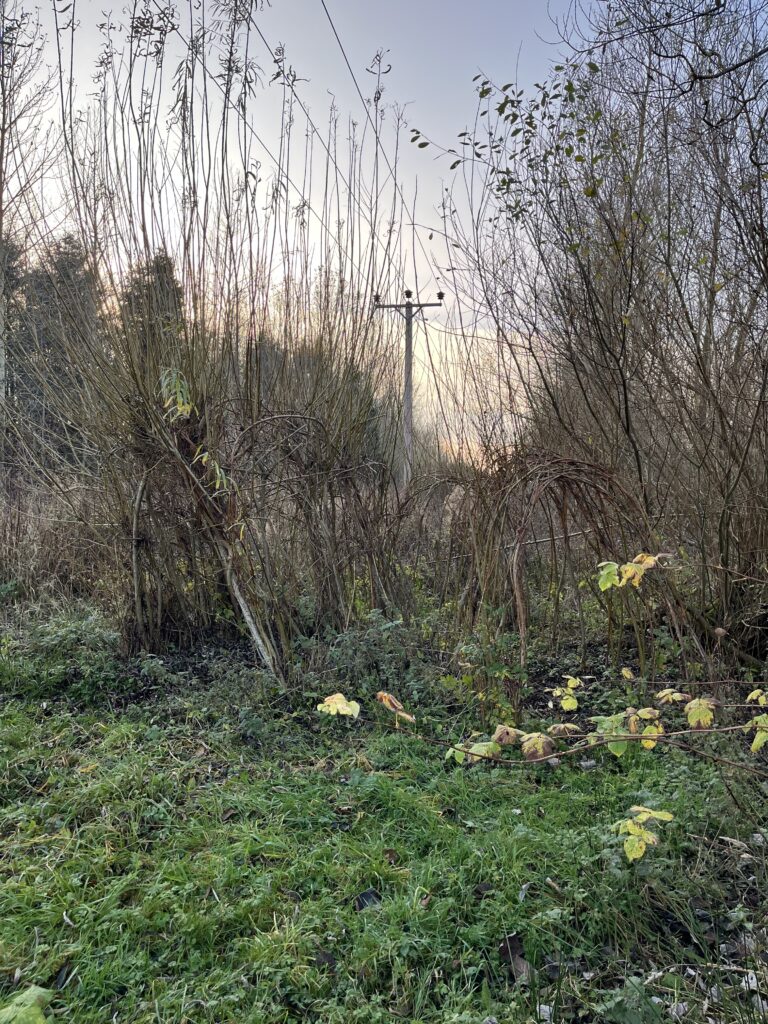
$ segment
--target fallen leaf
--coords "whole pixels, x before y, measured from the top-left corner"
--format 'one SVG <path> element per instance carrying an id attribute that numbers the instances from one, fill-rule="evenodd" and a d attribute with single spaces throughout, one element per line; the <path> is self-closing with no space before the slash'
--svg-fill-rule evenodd
<path id="1" fill-rule="evenodd" d="M 54 994 L 51 990 L 45 989 L 38 986 L 32 986 L 29 988 L 16 994 L 4 1008 L 0 1009 L 0 1024 L 46 1024 L 46 1017 L 43 1011 L 53 998 Z"/>
<path id="2" fill-rule="evenodd" d="M 499 953 L 501 961 L 507 965 L 516 983 L 524 985 L 530 981 L 531 968 L 524 956 L 523 944 L 517 933 L 511 933 L 502 940 L 499 946 Z"/>
<path id="3" fill-rule="evenodd" d="M 521 742 L 521 747 L 524 758 L 529 761 L 534 761 L 550 757 L 554 754 L 555 747 L 551 738 L 544 733 L 530 733 L 524 735 Z"/>
<path id="4" fill-rule="evenodd" d="M 325 698 L 321 704 L 317 705 L 317 710 L 323 713 L 333 716 L 339 715 L 351 717 L 357 719 L 360 713 L 360 706 L 358 702 L 354 701 L 348 701 L 342 693 L 337 693 Z"/>

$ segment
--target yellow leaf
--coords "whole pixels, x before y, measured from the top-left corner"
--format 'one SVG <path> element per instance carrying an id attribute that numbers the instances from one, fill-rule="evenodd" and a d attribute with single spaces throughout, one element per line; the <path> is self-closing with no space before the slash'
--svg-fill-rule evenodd
<path id="1" fill-rule="evenodd" d="M 633 587 L 639 588 L 643 576 L 645 572 L 645 567 L 634 562 L 622 565 L 620 569 L 621 576 L 619 584 L 619 587 L 625 587 L 630 581 Z"/>
<path id="2" fill-rule="evenodd" d="M 643 736 L 649 738 L 641 740 L 641 745 L 644 749 L 651 750 L 657 745 L 657 740 L 652 737 L 657 737 L 664 734 L 664 730 L 663 725 L 659 722 L 647 725 L 643 731 Z"/>
<path id="3" fill-rule="evenodd" d="M 658 559 L 658 557 L 645 553 L 640 553 L 633 559 L 632 564 L 638 565 L 643 567 L 643 569 L 648 569 L 656 567 Z"/>
<path id="4" fill-rule="evenodd" d="M 640 721 L 637 710 L 634 708 L 628 708 L 626 712 L 627 731 L 633 735 L 638 733 L 640 725 Z"/>
<path id="5" fill-rule="evenodd" d="M 566 680 L 566 685 L 569 690 L 573 690 L 578 688 L 582 686 L 583 684 L 581 679 L 577 677 L 567 675 L 562 677 Z"/>
<path id="6" fill-rule="evenodd" d="M 658 840 L 655 834 L 641 825 L 638 821 L 629 819 L 623 824 L 627 827 L 620 829 L 625 833 L 642 839 L 646 845 L 656 845 Z"/>
<path id="7" fill-rule="evenodd" d="M 627 667 L 623 667 L 621 670 L 622 677 L 626 680 L 634 680 L 635 678 L 634 674 L 631 669 Z"/>
<path id="8" fill-rule="evenodd" d="M 561 705 L 563 710 L 568 711 L 572 711 L 578 709 L 578 700 L 573 694 L 567 694 L 562 698 Z"/>
<path id="9" fill-rule="evenodd" d="M 649 720 L 658 719 L 659 715 L 659 711 L 654 708 L 648 707 L 639 710 L 637 714 L 640 719 Z"/>
<path id="10" fill-rule="evenodd" d="M 714 710 L 718 703 L 711 698 L 706 697 L 702 697 L 693 700 L 686 704 L 685 711 L 690 727 L 694 729 L 707 729 L 714 723 Z"/>
<path id="11" fill-rule="evenodd" d="M 625 840 L 623 845 L 626 857 L 631 862 L 636 861 L 642 858 L 646 852 L 647 846 L 641 837 L 630 835 Z"/>
<path id="12" fill-rule="evenodd" d="M 674 816 L 670 812 L 663 810 L 657 810 L 651 809 L 642 805 L 633 805 L 630 809 L 630 813 L 634 815 L 638 821 L 645 821 L 650 819 L 667 822 L 674 820 Z"/>
<path id="13" fill-rule="evenodd" d="M 317 706 L 317 710 L 323 713 L 334 716 L 337 715 L 348 716 L 356 719 L 359 715 L 360 711 L 360 706 L 358 702 L 354 701 L 347 701 L 346 697 L 341 693 L 336 693 L 326 698 L 322 703 Z"/>
<path id="14" fill-rule="evenodd" d="M 754 739 L 751 745 L 752 752 L 757 753 L 768 743 L 768 714 L 762 714 L 749 721 L 744 728 L 746 732 L 752 729 L 756 730 Z"/>
<path id="15" fill-rule="evenodd" d="M 676 691 L 672 688 L 666 688 L 656 694 L 656 699 L 662 704 L 677 703 L 685 701 L 689 701 L 692 699 L 692 695 Z"/>

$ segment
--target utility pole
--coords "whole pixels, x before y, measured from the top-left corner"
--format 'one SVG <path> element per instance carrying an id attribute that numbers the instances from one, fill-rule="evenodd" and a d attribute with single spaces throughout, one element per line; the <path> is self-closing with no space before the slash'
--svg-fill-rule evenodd
<path id="1" fill-rule="evenodd" d="M 382 304 L 379 294 L 374 296 L 374 305 L 376 309 L 393 309 L 405 318 L 405 348 L 403 408 L 403 435 L 405 462 L 403 467 L 402 484 L 403 491 L 407 491 L 413 472 L 414 457 L 413 442 L 413 322 L 415 313 L 426 308 L 441 306 L 445 294 L 441 291 L 437 293 L 438 302 L 426 303 L 413 302 L 413 292 L 405 289 L 404 295 L 406 300 L 403 304 Z"/>

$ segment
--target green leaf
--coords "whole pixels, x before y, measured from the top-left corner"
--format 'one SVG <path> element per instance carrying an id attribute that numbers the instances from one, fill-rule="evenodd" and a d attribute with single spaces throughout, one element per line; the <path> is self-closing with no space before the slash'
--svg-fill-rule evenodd
<path id="1" fill-rule="evenodd" d="M 618 564 L 614 561 L 607 561 L 599 564 L 598 584 L 600 591 L 605 591 L 613 587 L 618 587 L 620 583 L 618 572 L 619 568 Z"/>
<path id="2" fill-rule="evenodd" d="M 458 765 L 463 764 L 466 758 L 466 751 L 460 747 L 452 747 L 446 752 L 445 760 L 453 759 Z"/>
<path id="3" fill-rule="evenodd" d="M 501 752 L 501 747 L 499 743 L 492 741 L 479 742 L 472 745 L 467 752 L 468 759 L 469 763 L 490 758 L 494 758 Z"/>
<path id="4" fill-rule="evenodd" d="M 621 757 L 626 752 L 629 741 L 623 740 L 621 741 L 614 741 L 607 744 L 608 750 L 617 757 Z"/>
<path id="5" fill-rule="evenodd" d="M 30 988 L 16 994 L 6 1006 L 0 1010 L 0 1024 L 46 1024 L 46 1017 L 43 1010 L 51 1001 L 55 995 L 53 991 L 36 986 L 31 986 Z"/>

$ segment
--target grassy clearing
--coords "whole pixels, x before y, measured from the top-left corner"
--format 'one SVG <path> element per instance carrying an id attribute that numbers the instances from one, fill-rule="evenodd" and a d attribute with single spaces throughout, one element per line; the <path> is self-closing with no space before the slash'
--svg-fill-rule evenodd
<path id="1" fill-rule="evenodd" d="M 12 699 L 1 708 L 0 835 L 0 968 L 7 990 L 34 983 L 59 989 L 51 1013 L 77 1022 L 321 1022 L 327 1024 L 355 1021 L 523 1022 L 533 1020 L 644 1022 L 663 1018 L 651 998 L 689 1003 L 688 1020 L 706 1020 L 702 982 L 724 984 L 723 971 L 700 966 L 717 961 L 722 943 L 761 931 L 756 890 L 765 878 L 762 848 L 751 845 L 748 854 L 716 837 L 749 839 L 756 824 L 735 807 L 716 769 L 671 752 L 615 760 L 602 752 L 594 769 L 563 762 L 557 770 L 446 766 L 439 751 L 398 733 L 332 722 L 310 729 L 311 720 L 286 714 L 267 721 L 258 744 L 245 740 L 232 693 L 220 688 L 113 711 Z M 659 848 L 637 867 L 628 866 L 610 826 L 635 802 L 673 811 Z M 727 1020 L 758 1020 L 753 995 L 737 988 L 750 957 L 730 959 Z M 529 986 L 517 984 L 502 940 L 516 932 L 532 970 Z"/>

